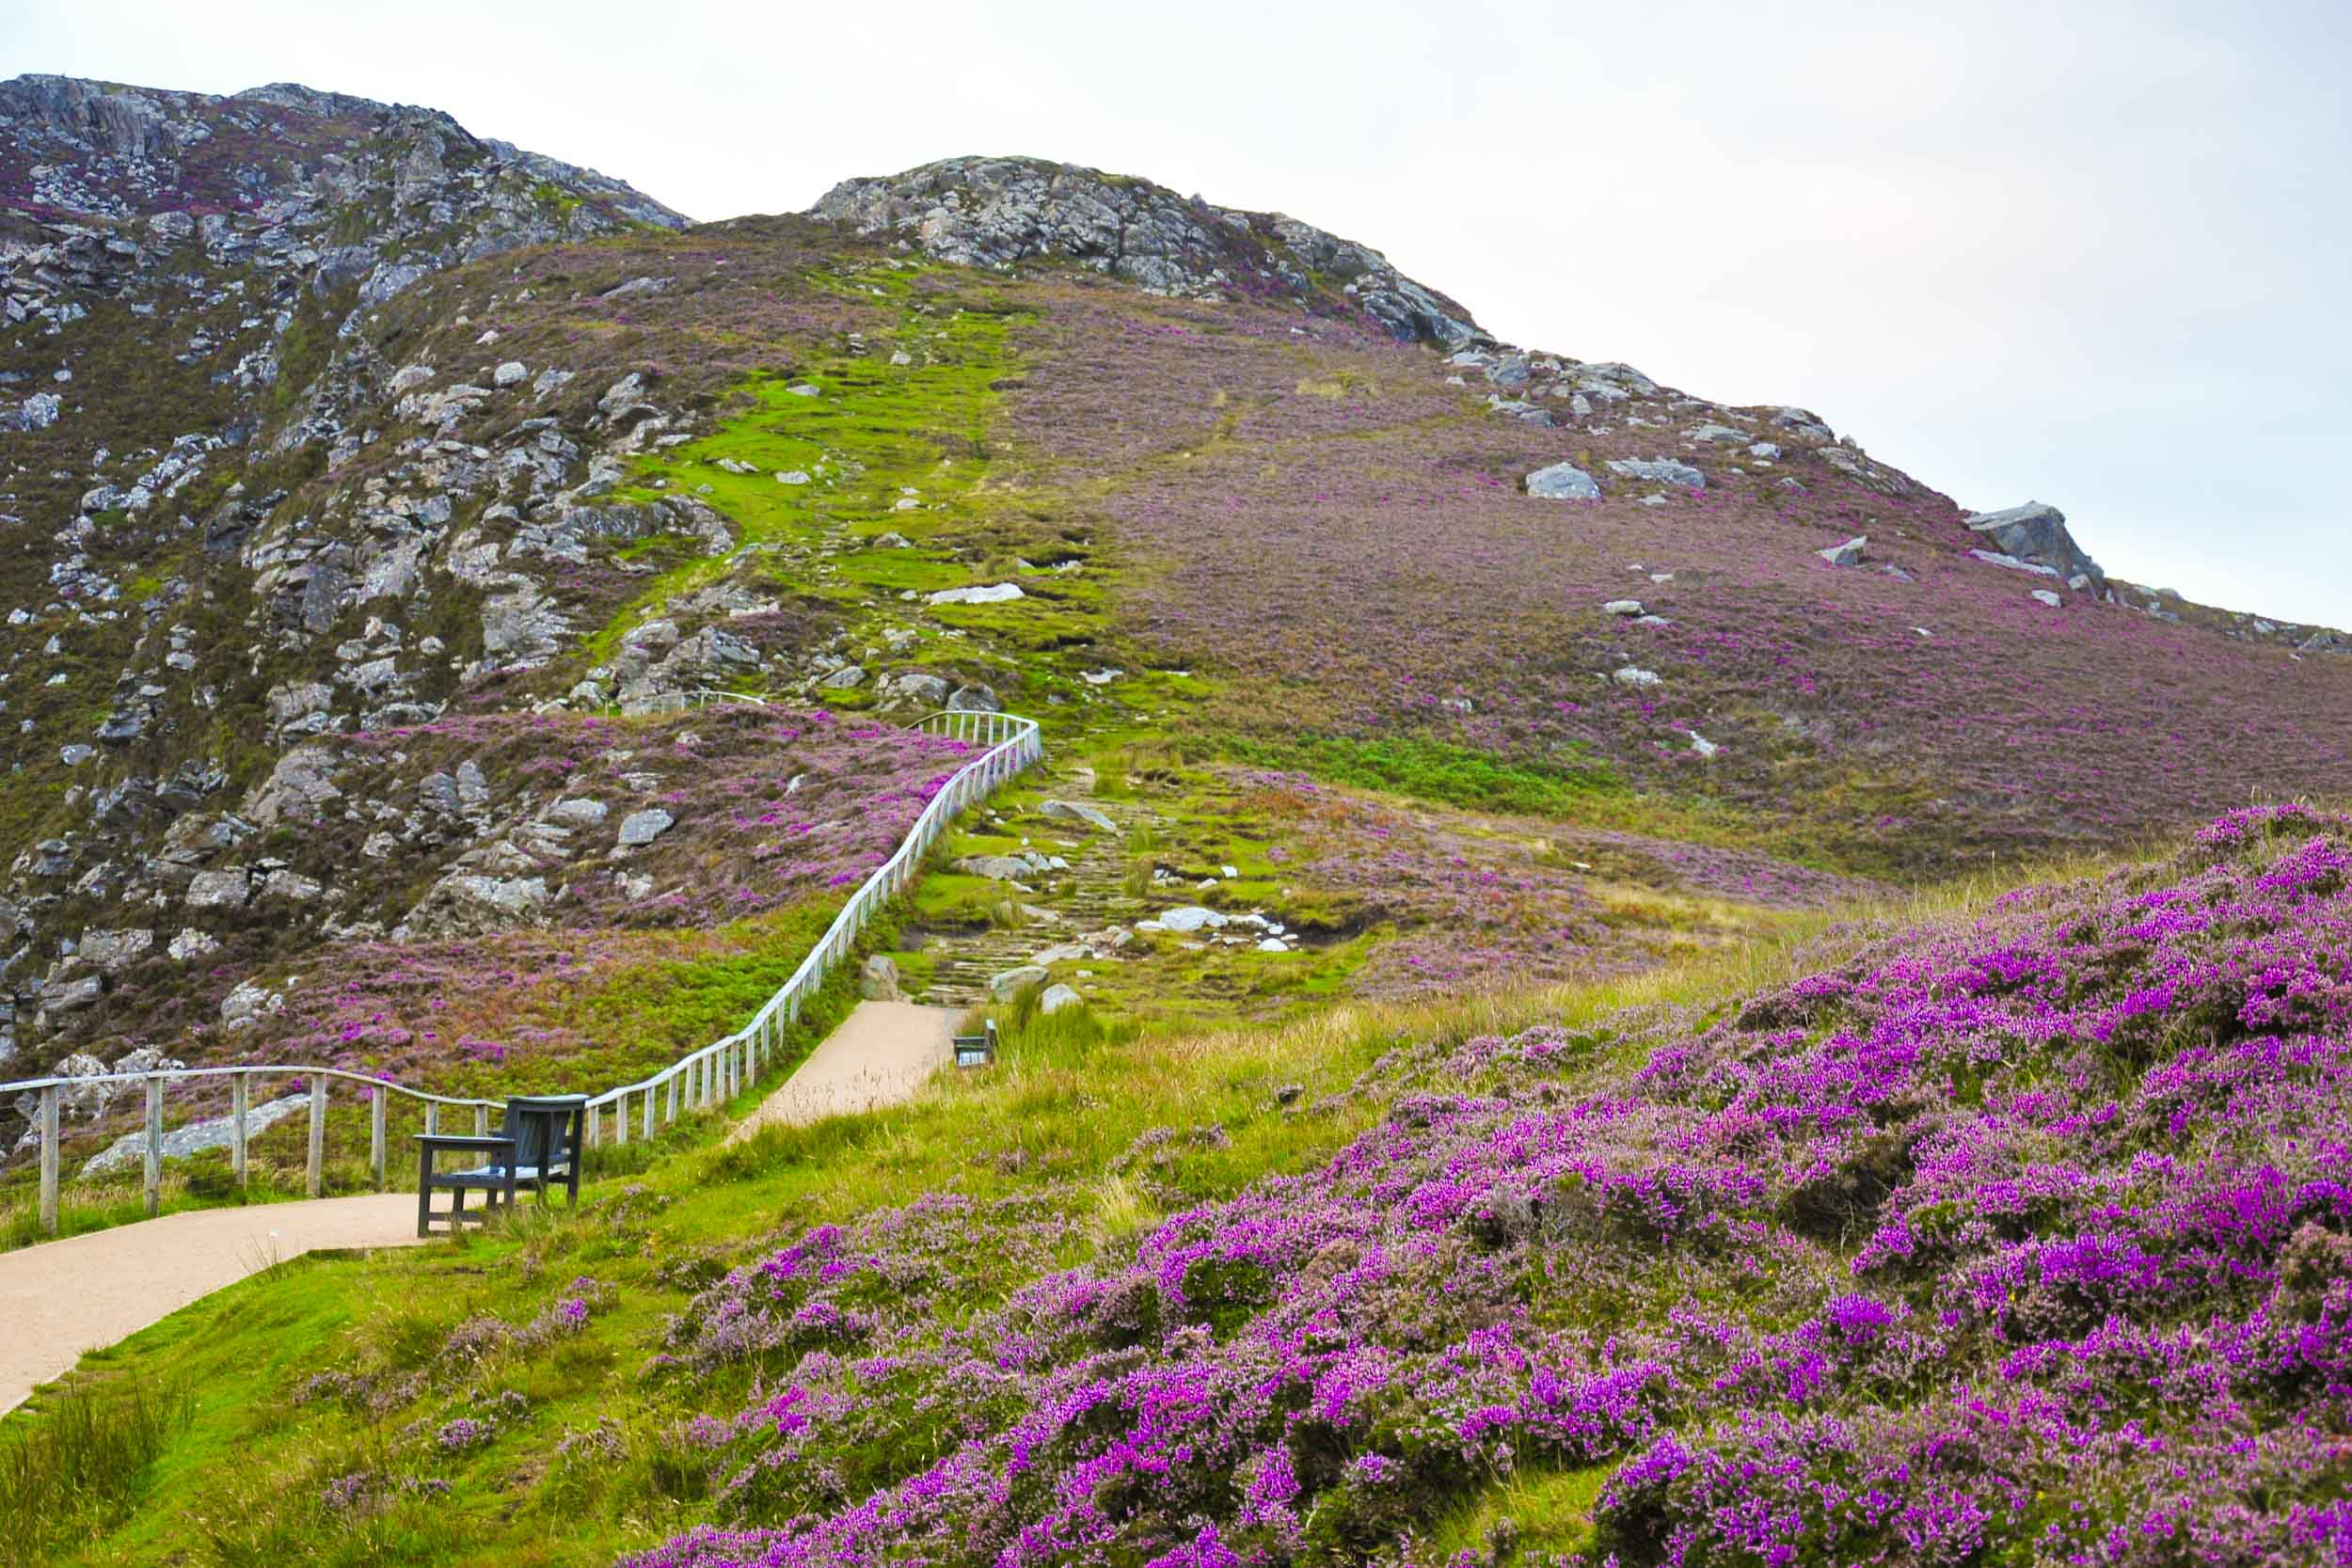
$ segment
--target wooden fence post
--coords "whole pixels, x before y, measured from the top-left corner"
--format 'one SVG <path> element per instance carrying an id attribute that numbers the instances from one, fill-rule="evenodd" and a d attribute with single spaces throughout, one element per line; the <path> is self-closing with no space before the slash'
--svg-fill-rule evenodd
<path id="1" fill-rule="evenodd" d="M 313 1075 L 310 1088 L 310 1096 L 306 1185 L 307 1196 L 315 1199 L 323 1195 L 323 1160 L 327 1092 L 326 1077 L 322 1075 Z"/>
<path id="2" fill-rule="evenodd" d="M 56 1085 L 51 1085 L 40 1091 L 40 1221 L 45 1233 L 56 1235 L 59 1224 L 58 1186 L 59 1180 L 60 1091 Z"/>
<path id="3" fill-rule="evenodd" d="M 643 1135 L 647 1139 L 654 1138 L 656 1132 L 656 1107 L 657 1090 L 649 1085 L 644 1092 L 643 1115 Z"/>
<path id="4" fill-rule="evenodd" d="M 371 1087 L 371 1162 L 374 1187 L 380 1192 L 386 1182 L 388 1095 L 383 1085 L 377 1085 Z"/>
<path id="5" fill-rule="evenodd" d="M 230 1138 L 230 1155 L 233 1180 L 241 1190 L 248 1186 L 248 1158 L 246 1127 L 250 1102 L 250 1075 L 240 1072 L 231 1077 Z"/>
<path id="6" fill-rule="evenodd" d="M 475 1137 L 485 1137 L 489 1135 L 488 1116 L 488 1106 L 478 1104 L 475 1108 Z"/>
<path id="7" fill-rule="evenodd" d="M 159 1212 L 160 1200 L 162 1115 L 162 1080 L 151 1075 L 145 1081 L 144 1209 L 148 1217 L 155 1217 Z"/>
<path id="8" fill-rule="evenodd" d="M 437 1101 L 426 1101 L 423 1116 L 423 1132 L 428 1136 L 437 1135 L 439 1123 L 439 1105 Z"/>

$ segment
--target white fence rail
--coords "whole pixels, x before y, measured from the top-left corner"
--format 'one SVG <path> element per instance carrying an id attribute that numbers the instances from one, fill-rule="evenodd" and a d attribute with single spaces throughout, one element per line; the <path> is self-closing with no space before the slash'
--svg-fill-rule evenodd
<path id="1" fill-rule="evenodd" d="M 742 1029 L 680 1059 L 651 1077 L 596 1095 L 588 1103 L 587 1137 L 592 1147 L 604 1140 L 603 1117 L 611 1110 L 613 1143 L 653 1134 L 660 1123 L 675 1120 L 682 1108 L 694 1109 L 731 1098 L 745 1083 L 756 1079 L 804 1004 L 852 949 L 859 933 L 879 908 L 913 881 L 921 860 L 959 814 L 1043 756 L 1037 722 L 1009 713 L 947 712 L 930 716 L 916 729 L 988 746 L 984 753 L 957 772 L 924 809 L 894 854 L 859 887 L 795 973 Z"/>
<path id="2" fill-rule="evenodd" d="M 894 853 L 859 886 L 792 975 L 741 1029 L 691 1053 L 648 1078 L 589 1097 L 585 1134 L 591 1147 L 654 1135 L 660 1126 L 725 1101 L 760 1076 L 805 1005 L 848 955 L 875 911 L 912 882 L 923 858 L 961 813 L 1043 757 L 1037 721 L 1011 714 L 954 711 L 932 714 L 912 727 L 987 748 L 953 774 L 923 810 Z M 65 1095 L 98 1085 L 138 1084 L 143 1088 L 145 1204 L 150 1217 L 159 1211 L 163 1143 L 163 1092 L 167 1082 L 226 1078 L 230 1086 L 230 1139 L 232 1177 L 242 1186 L 246 1179 L 246 1122 L 254 1078 L 303 1077 L 310 1087 L 306 1192 L 321 1196 L 329 1080 L 345 1080 L 366 1090 L 371 1109 L 371 1162 L 379 1187 L 386 1177 L 388 1099 L 397 1095 L 422 1104 L 425 1132 L 437 1132 L 441 1107 L 471 1108 L 475 1133 L 487 1133 L 491 1111 L 504 1109 L 501 1101 L 435 1095 L 346 1069 L 303 1064 L 269 1064 L 44 1078 L 0 1084 L 0 1096 L 37 1095 L 41 1227 L 54 1235 L 58 1225 L 60 1122 Z M 750 700 L 711 693 L 696 695 L 699 701 Z"/>

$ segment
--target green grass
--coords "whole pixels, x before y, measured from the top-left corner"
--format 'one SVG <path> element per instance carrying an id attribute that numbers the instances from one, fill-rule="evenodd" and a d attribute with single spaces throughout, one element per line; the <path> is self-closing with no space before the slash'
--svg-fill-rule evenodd
<path id="1" fill-rule="evenodd" d="M 1786 974 L 1796 933 L 1623 981 L 1420 1008 L 1332 1006 L 1278 1024 L 1187 1033 L 1087 1006 L 1041 1016 L 1031 994 L 1001 1006 L 1003 1055 L 992 1069 L 944 1075 L 909 1105 L 797 1128 L 770 1128 L 740 1144 L 679 1147 L 630 1174 L 592 1180 L 579 1212 L 528 1211 L 483 1236 L 362 1259 L 314 1256 L 266 1271 L 96 1356 L 0 1430 L 40 1429 L 103 1379 L 195 1391 L 187 1424 L 146 1468 L 135 1509 L 90 1517 L 46 1560 L 84 1562 L 548 1564 L 605 1561 L 712 1517 L 675 1434 L 686 1416 L 748 1398 L 754 1372 L 689 1387 L 644 1374 L 663 1327 L 704 1280 L 809 1225 L 898 1205 L 925 1191 L 957 1191 L 980 1200 L 1025 1195 L 1079 1222 L 1072 1263 L 1136 1233 L 1167 1207 L 1227 1196 L 1258 1178 L 1311 1170 L 1386 1111 L 1375 1099 L 1323 1102 L 1398 1042 L 1466 1038 L 1547 1021 L 1585 1027 L 1619 1006 L 1673 1000 L 1707 1006 Z M 511 1389 L 528 1411 L 485 1449 L 422 1461 L 447 1497 L 381 1496 L 364 1511 L 329 1510 L 321 1497 L 338 1478 L 406 1474 L 420 1464 L 411 1423 L 437 1424 Z M 459 1323 L 485 1314 L 522 1323 L 579 1274 L 613 1286 L 616 1302 L 576 1338 L 455 1365 L 440 1354 Z M 1570 1542 L 1597 1479 L 1526 1477 L 1502 1484 L 1444 1523 L 1449 1538 L 1475 1544 L 1508 1517 L 1523 1542 Z M 1217 1127 L 1224 1136 L 1176 1147 L 1145 1188 L 1126 1174 L 1122 1157 L 1147 1129 Z M 307 1380 L 324 1370 L 372 1378 L 389 1401 L 297 1399 Z M 589 1463 L 557 1461 L 555 1447 L 611 1418 L 609 1451 Z M 1020 1282 L 1006 1276 L 944 1310 L 979 1307 Z"/>
<path id="2" fill-rule="evenodd" d="M 118 1525 L 132 1516 L 158 1457 L 192 1417 L 192 1403 L 183 1392 L 127 1378 L 89 1381 L 47 1402 L 36 1416 L 9 1425 L 17 1430 L 0 1438 L 0 1568 L 58 1561 L 81 1535 Z"/>
<path id="3" fill-rule="evenodd" d="M 863 274 L 902 309 L 898 333 L 914 363 L 898 367 L 882 356 L 839 352 L 755 376 L 731 393 L 732 412 L 710 436 L 642 460 L 617 499 L 644 502 L 670 494 L 698 495 L 731 519 L 739 531 L 738 552 L 770 552 L 796 564 L 854 529 L 859 540 L 891 530 L 917 538 L 930 531 L 933 506 L 953 506 L 979 485 L 989 467 L 989 434 L 1001 395 L 990 388 L 1011 364 L 1006 339 L 1013 318 L 986 310 L 959 309 L 946 314 L 912 296 L 913 268 Z M 945 587 L 970 580 L 968 573 L 930 550 L 858 549 L 836 558 L 838 576 L 828 581 L 796 580 L 795 585 L 853 606 L 866 595 Z M 628 628 L 659 613 L 671 599 L 725 574 L 729 559 L 698 557 L 656 573 L 625 610 L 588 641 L 587 662 L 609 659 Z M 808 473 L 807 483 L 786 484 L 774 475 Z M 916 499 L 919 510 L 898 511 L 901 499 Z M 815 386 L 817 396 L 795 394 L 799 386 Z M 748 466 L 750 472 L 735 473 L 721 463 Z"/>
<path id="4" fill-rule="evenodd" d="M 1526 1470 L 1502 1478 L 1443 1518 L 1426 1539 L 1424 1561 L 1448 1561 L 1468 1551 L 1488 1560 L 1541 1560 L 1535 1554 L 1565 1554 L 1590 1544 L 1592 1510 L 1613 1467 L 1600 1465 L 1573 1471 Z"/>
<path id="5" fill-rule="evenodd" d="M 1514 761 L 1436 739 L 1410 736 L 1367 738 L 1326 735 L 1275 740 L 1236 736 L 1226 747 L 1233 760 L 1255 766 L 1303 771 L 1331 782 L 1470 809 L 1562 817 L 1573 816 L 1597 796 L 1623 792 L 1624 786 L 1601 761 L 1581 759 L 1551 766 Z"/>

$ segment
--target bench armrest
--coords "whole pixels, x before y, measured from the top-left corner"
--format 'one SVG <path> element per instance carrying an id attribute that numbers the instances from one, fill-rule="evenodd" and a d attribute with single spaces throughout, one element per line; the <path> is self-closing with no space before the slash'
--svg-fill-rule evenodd
<path id="1" fill-rule="evenodd" d="M 421 1145 L 438 1149 L 513 1150 L 517 1141 L 511 1137 L 492 1135 L 415 1134 L 415 1141 Z"/>

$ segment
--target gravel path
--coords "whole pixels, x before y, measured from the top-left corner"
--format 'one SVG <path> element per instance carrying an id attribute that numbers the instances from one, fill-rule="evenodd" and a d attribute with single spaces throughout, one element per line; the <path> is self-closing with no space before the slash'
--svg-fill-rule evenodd
<path id="1" fill-rule="evenodd" d="M 963 1009 L 870 1000 L 862 1002 L 775 1092 L 729 1133 L 729 1142 L 740 1141 L 769 1123 L 798 1124 L 897 1103 L 912 1098 L 935 1070 L 950 1062 L 954 1028 Z"/>
<path id="2" fill-rule="evenodd" d="M 186 1212 L 0 1254 L 0 1414 L 24 1402 L 35 1386 L 69 1372 L 85 1352 L 113 1344 L 202 1297 L 273 1263 L 313 1250 L 416 1244 L 415 1194 L 395 1193 Z"/>

